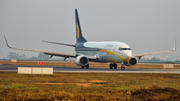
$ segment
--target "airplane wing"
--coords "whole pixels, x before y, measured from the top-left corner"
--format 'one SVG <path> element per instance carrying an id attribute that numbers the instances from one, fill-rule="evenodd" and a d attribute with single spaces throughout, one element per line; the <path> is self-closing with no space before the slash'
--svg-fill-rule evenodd
<path id="1" fill-rule="evenodd" d="M 162 51 L 152 52 L 144 53 L 132 54 L 133 57 L 139 57 L 139 60 L 142 56 L 149 55 L 159 54 L 166 53 L 170 53 L 176 51 L 176 39 L 175 41 L 175 45 L 173 50 L 166 51 Z"/>
<path id="2" fill-rule="evenodd" d="M 20 48 L 14 47 L 10 47 L 5 36 L 4 36 L 7 46 L 12 49 L 16 50 L 29 51 L 35 52 L 39 52 L 43 53 L 47 55 L 50 55 L 50 59 L 52 56 L 57 56 L 64 57 L 64 61 L 66 58 L 72 57 L 75 58 L 80 54 L 77 54 L 73 53 L 75 54 L 71 53 L 60 52 L 50 51 L 42 50 L 32 49 Z M 97 59 L 97 57 L 84 55 L 88 58 L 91 59 Z"/>
<path id="3" fill-rule="evenodd" d="M 4 36 L 7 46 L 12 49 L 17 50 L 30 51 L 35 52 L 39 52 L 43 53 L 47 55 L 50 55 L 50 57 L 55 56 L 66 57 L 67 58 L 72 57 L 76 57 L 76 54 L 70 53 L 59 52 L 51 51 L 42 50 L 32 49 L 18 48 L 14 47 L 10 47 L 5 36 Z"/>
<path id="4" fill-rule="evenodd" d="M 176 50 L 170 50 L 168 51 L 162 51 L 154 52 L 142 53 L 134 54 L 131 56 L 137 57 L 141 56 L 150 55 L 158 54 L 167 53 L 174 52 Z"/>

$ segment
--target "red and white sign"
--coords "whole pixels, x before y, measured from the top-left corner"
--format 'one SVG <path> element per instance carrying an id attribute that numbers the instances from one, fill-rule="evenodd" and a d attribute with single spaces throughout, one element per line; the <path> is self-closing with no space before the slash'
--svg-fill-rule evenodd
<path id="1" fill-rule="evenodd" d="M 44 62 L 41 61 L 37 63 L 40 65 L 44 65 Z"/>

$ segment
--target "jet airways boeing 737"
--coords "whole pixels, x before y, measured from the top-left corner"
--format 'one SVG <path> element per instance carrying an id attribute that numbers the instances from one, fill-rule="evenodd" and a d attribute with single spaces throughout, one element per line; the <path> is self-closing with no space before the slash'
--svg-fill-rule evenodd
<path id="1" fill-rule="evenodd" d="M 77 53 L 68 53 L 60 52 L 46 51 L 42 50 L 28 49 L 12 47 L 9 46 L 7 40 L 5 36 L 5 40 L 8 47 L 17 50 L 30 51 L 37 52 L 41 52 L 47 55 L 50 55 L 50 59 L 53 56 L 57 56 L 64 57 L 64 60 L 67 60 L 65 59 L 71 57 L 75 58 L 75 63 L 83 68 L 85 68 L 83 67 L 89 68 L 89 62 L 109 63 L 110 63 L 110 69 L 117 69 L 117 63 L 121 63 L 121 69 L 125 69 L 125 66 L 137 65 L 138 61 L 142 56 L 155 54 L 166 53 L 174 52 L 176 49 L 176 44 L 173 50 L 165 51 L 153 52 L 136 54 L 132 54 L 132 51 L 129 45 L 125 44 L 127 43 L 113 41 L 101 42 L 90 42 L 85 39 L 82 34 L 80 23 L 78 15 L 77 9 L 75 9 L 76 30 L 76 44 L 74 45 L 67 44 L 54 42 L 46 41 L 42 41 L 44 42 L 62 45 L 73 47 L 75 48 L 75 52 Z"/>

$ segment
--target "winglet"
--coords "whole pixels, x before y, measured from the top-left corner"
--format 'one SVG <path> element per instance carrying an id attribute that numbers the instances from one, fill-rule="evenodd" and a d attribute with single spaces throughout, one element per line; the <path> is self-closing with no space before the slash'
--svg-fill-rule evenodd
<path id="1" fill-rule="evenodd" d="M 176 51 L 176 40 L 175 38 L 175 42 L 173 51 Z"/>
<path id="2" fill-rule="evenodd" d="M 4 34 L 5 42 L 6 40 L 6 44 L 9 48 L 13 48 L 9 46 L 6 38 Z"/>

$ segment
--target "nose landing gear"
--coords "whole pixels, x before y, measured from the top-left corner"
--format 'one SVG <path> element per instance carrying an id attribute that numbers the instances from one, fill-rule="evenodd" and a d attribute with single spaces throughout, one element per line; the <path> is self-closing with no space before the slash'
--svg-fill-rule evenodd
<path id="1" fill-rule="evenodd" d="M 121 66 L 121 70 L 125 70 L 125 64 L 122 64 Z"/>

